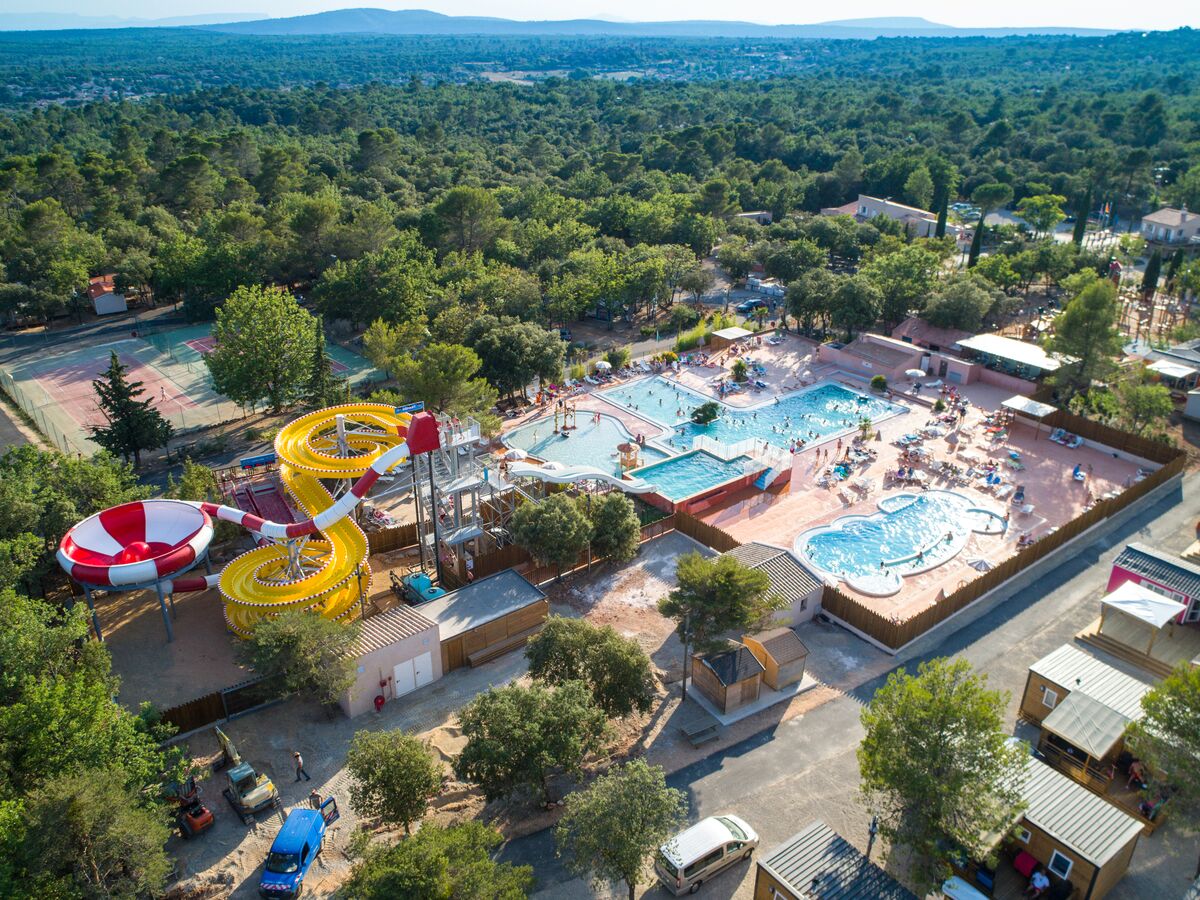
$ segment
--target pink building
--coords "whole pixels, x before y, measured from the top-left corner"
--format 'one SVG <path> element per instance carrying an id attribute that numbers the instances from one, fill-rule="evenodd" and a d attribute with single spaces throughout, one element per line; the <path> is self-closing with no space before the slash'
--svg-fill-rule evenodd
<path id="1" fill-rule="evenodd" d="M 1130 580 L 1144 588 L 1187 605 L 1180 621 L 1186 623 L 1200 622 L 1200 567 L 1172 554 L 1157 550 L 1143 544 L 1136 543 L 1127 545 L 1114 562 L 1106 591 L 1110 593 Z"/>

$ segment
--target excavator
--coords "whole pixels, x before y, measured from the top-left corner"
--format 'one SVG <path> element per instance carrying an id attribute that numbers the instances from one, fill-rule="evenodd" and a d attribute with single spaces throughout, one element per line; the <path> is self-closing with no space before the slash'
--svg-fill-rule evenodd
<path id="1" fill-rule="evenodd" d="M 230 738 L 218 727 L 213 728 L 221 747 L 223 760 L 217 766 L 226 770 L 228 785 L 222 793 L 245 825 L 252 825 L 257 814 L 265 810 L 282 810 L 279 793 L 268 775 L 256 771 L 250 763 L 243 760 Z"/>

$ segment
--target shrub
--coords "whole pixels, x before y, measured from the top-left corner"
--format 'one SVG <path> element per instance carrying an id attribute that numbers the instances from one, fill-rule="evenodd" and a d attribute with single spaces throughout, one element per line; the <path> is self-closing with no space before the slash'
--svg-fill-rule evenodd
<path id="1" fill-rule="evenodd" d="M 695 408 L 691 415 L 691 421 L 696 424 L 701 425 L 706 425 L 718 418 L 720 411 L 720 407 L 715 401 L 708 401 Z"/>
<path id="2" fill-rule="evenodd" d="M 347 756 L 347 766 L 350 776 L 350 797 L 355 810 L 362 815 L 372 816 L 389 825 L 402 825 L 406 834 L 410 834 L 411 824 L 423 818 L 429 799 L 437 795 L 441 785 L 440 767 L 424 744 L 415 737 L 398 730 L 388 731 L 359 731 L 354 735 Z"/>
<path id="3" fill-rule="evenodd" d="M 581 380 L 588 374 L 586 367 L 582 364 L 578 363 L 570 366 L 568 371 L 569 377 L 573 380 Z"/>
<path id="4" fill-rule="evenodd" d="M 871 389 L 881 393 L 887 389 L 888 385 L 886 377 L 882 375 L 875 375 L 870 382 Z"/>
<path id="5" fill-rule="evenodd" d="M 732 370 L 733 379 L 738 382 L 743 382 L 747 380 L 748 371 L 748 367 L 746 363 L 743 359 L 739 358 L 734 363 Z"/>
<path id="6" fill-rule="evenodd" d="M 943 400 L 939 398 L 935 402 L 932 408 L 935 413 L 940 413 L 944 412 L 946 408 L 946 404 Z"/>
<path id="7" fill-rule="evenodd" d="M 605 358 L 614 369 L 619 369 L 625 366 L 630 362 L 631 356 L 631 350 L 627 347 L 616 347 L 607 352 Z"/>
<path id="8" fill-rule="evenodd" d="M 670 364 L 678 361 L 679 357 L 676 352 L 668 350 L 656 355 L 653 359 L 666 364 Z"/>

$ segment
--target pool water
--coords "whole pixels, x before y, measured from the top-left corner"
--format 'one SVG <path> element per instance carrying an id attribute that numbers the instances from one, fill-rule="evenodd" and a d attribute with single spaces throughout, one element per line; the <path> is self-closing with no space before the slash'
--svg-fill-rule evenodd
<path id="1" fill-rule="evenodd" d="M 923 572 L 942 564 L 962 550 L 972 532 L 999 533 L 1006 527 L 999 515 L 974 505 L 970 499 L 956 492 L 935 490 L 917 494 L 894 495 L 879 501 L 880 512 L 868 516 L 845 516 L 828 525 L 800 534 L 793 547 L 799 557 L 824 573 L 847 582 L 852 587 L 867 594 L 884 595 L 899 592 L 902 576 Z"/>
<path id="2" fill-rule="evenodd" d="M 747 467 L 758 468 L 749 457 L 741 456 L 726 461 L 704 451 L 694 451 L 630 472 L 631 477 L 639 478 L 654 485 L 656 493 L 673 502 L 678 502 L 701 493 L 709 489 L 742 476 L 748 471 Z"/>
<path id="3" fill-rule="evenodd" d="M 579 427 L 569 432 L 567 439 L 553 432 L 553 420 L 549 417 L 538 419 L 505 433 L 502 438 L 507 446 L 520 448 L 538 459 L 570 465 L 586 465 L 611 474 L 619 474 L 618 444 L 632 440 L 631 436 L 619 422 L 611 417 L 602 415 L 598 423 L 588 414 L 579 416 Z M 643 446 L 639 457 L 647 464 L 667 458 L 668 454 L 651 446 Z"/>
<path id="4" fill-rule="evenodd" d="M 824 383 L 775 400 L 769 399 L 756 407 L 735 409 L 722 402 L 720 418 L 703 427 L 690 422 L 691 410 L 710 399 L 657 375 L 626 384 L 600 393 L 601 397 L 640 416 L 673 428 L 672 444 L 683 450 L 690 449 L 694 437 L 702 435 L 727 444 L 755 438 L 787 450 L 792 439 L 797 438 L 810 442 L 855 430 L 864 416 L 873 422 L 906 411 L 904 407 L 830 383 Z"/>

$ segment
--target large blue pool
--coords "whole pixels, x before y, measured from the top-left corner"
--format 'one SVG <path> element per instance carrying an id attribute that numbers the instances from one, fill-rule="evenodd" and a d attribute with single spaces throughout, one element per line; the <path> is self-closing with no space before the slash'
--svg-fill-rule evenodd
<path id="1" fill-rule="evenodd" d="M 703 451 L 693 451 L 633 471 L 631 475 L 653 484 L 657 493 L 673 502 L 678 502 L 744 475 L 752 461 L 743 455 L 727 461 Z"/>
<path id="2" fill-rule="evenodd" d="M 578 427 L 570 432 L 567 438 L 553 432 L 553 421 L 549 418 L 541 418 L 504 434 L 502 439 L 509 447 L 517 447 L 542 460 L 558 462 L 567 465 L 587 465 L 612 474 L 619 474 L 617 445 L 630 440 L 631 436 L 619 422 L 611 417 L 602 415 L 598 423 L 588 414 L 580 413 Z M 669 454 L 650 446 L 642 447 L 641 457 L 644 462 L 649 463 L 665 459 Z"/>
<path id="3" fill-rule="evenodd" d="M 695 436 L 703 435 L 727 444 L 755 438 L 786 449 L 795 437 L 810 442 L 855 430 L 864 416 L 874 422 L 905 411 L 904 407 L 830 383 L 824 383 L 775 400 L 769 399 L 752 408 L 734 408 L 722 403 L 721 417 L 704 427 L 689 422 L 692 410 L 710 399 L 659 376 L 628 383 L 600 393 L 603 398 L 642 417 L 674 428 L 673 445 L 682 450 L 690 449 Z"/>
<path id="4" fill-rule="evenodd" d="M 890 495 L 879 502 L 879 512 L 869 516 L 844 516 L 830 524 L 803 533 L 795 539 L 794 550 L 799 557 L 825 574 L 845 581 L 852 587 L 867 594 L 884 595 L 899 592 L 902 576 L 916 574 L 941 565 L 962 550 L 972 532 L 1000 533 L 1006 525 L 998 514 L 975 505 L 969 498 L 952 491 L 934 490 L 918 494 Z"/>

